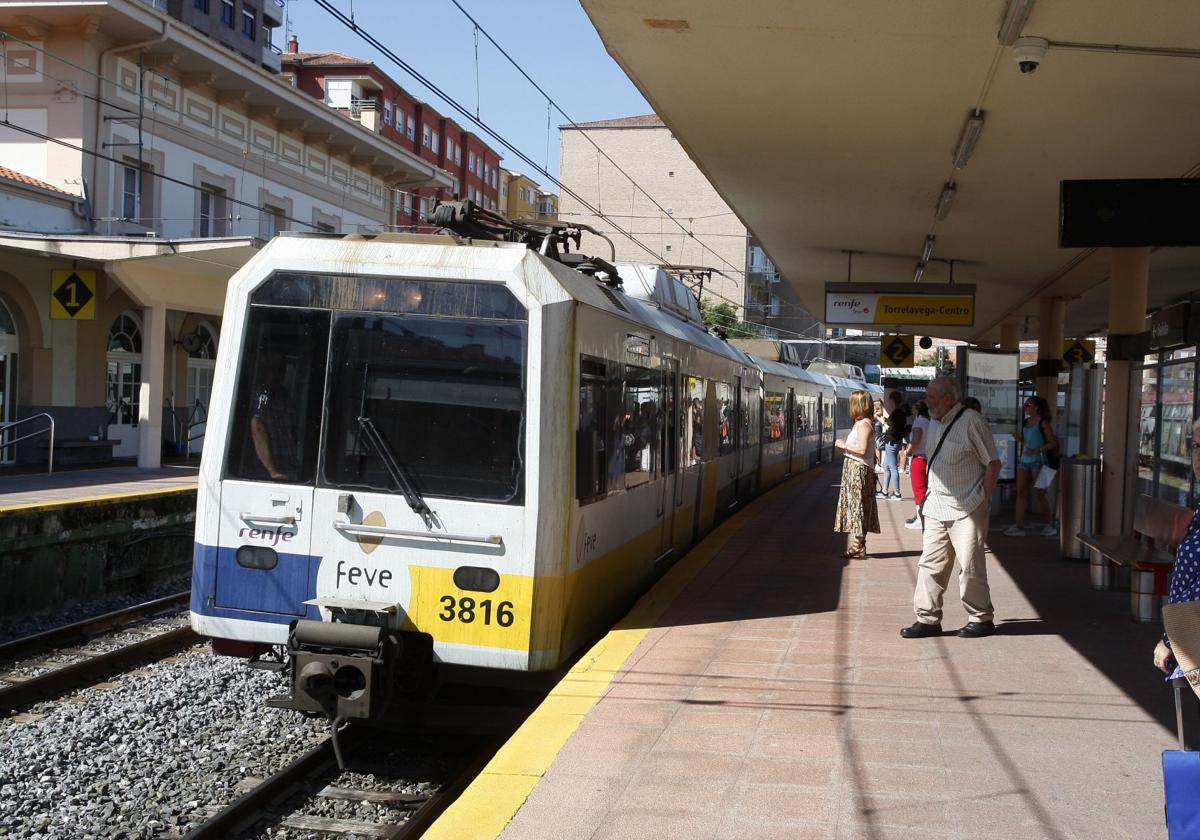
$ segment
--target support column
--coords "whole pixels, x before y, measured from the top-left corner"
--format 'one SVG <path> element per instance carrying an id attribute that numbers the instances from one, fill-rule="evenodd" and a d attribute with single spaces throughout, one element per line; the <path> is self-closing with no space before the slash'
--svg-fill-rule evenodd
<path id="1" fill-rule="evenodd" d="M 1038 368 L 1036 382 L 1038 396 L 1046 400 L 1050 408 L 1051 422 L 1055 421 L 1057 410 L 1058 375 L 1061 365 L 1062 345 L 1064 336 L 1066 300 L 1059 297 L 1042 297 L 1040 303 L 1038 353 Z"/>
<path id="2" fill-rule="evenodd" d="M 1132 360 L 1114 359 L 1111 355 L 1107 359 L 1103 419 L 1102 508 L 1101 533 L 1120 536 L 1131 519 L 1136 487 L 1136 452 L 1138 421 L 1138 401 L 1135 397 L 1140 391 L 1140 372 L 1135 371 Z M 1109 335 L 1132 335 L 1145 331 L 1150 248 L 1112 248 L 1111 255 L 1109 314 Z"/>
<path id="3" fill-rule="evenodd" d="M 139 399 L 139 441 L 138 464 L 139 468 L 158 468 L 161 464 L 163 404 L 164 400 L 163 388 L 165 368 L 166 344 L 166 306 L 161 302 L 142 308 L 143 330 L 143 360 Z"/>
<path id="4" fill-rule="evenodd" d="M 1000 340 L 999 349 L 1003 351 L 1018 351 L 1020 338 L 1020 320 L 1016 319 L 1012 319 L 1004 322 L 1000 325 Z"/>

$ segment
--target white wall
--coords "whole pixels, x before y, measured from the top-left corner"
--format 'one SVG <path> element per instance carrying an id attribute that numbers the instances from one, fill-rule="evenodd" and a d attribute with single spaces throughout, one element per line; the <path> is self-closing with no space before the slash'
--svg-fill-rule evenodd
<path id="1" fill-rule="evenodd" d="M 86 223 L 72 212 L 70 200 L 57 200 L 0 183 L 0 229 L 51 233 L 82 232 Z"/>
<path id="2" fill-rule="evenodd" d="M 46 141 L 6 126 L 0 126 L 0 164 L 17 172 L 47 182 L 47 146 Z M 8 121 L 21 127 L 47 135 L 48 117 L 46 108 L 14 108 L 7 111 Z"/>

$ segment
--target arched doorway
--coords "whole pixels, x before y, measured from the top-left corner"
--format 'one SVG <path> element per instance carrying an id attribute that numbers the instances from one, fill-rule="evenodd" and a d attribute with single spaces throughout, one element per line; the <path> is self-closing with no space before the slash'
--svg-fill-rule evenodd
<path id="1" fill-rule="evenodd" d="M 107 378 L 106 405 L 108 412 L 108 439 L 120 441 L 113 451 L 115 457 L 135 457 L 138 453 L 138 430 L 142 356 L 142 328 L 140 320 L 134 312 L 126 310 L 115 319 L 109 331 L 107 346 Z"/>
<path id="2" fill-rule="evenodd" d="M 0 427 L 17 419 L 16 408 L 18 346 L 18 335 L 14 319 L 4 303 L 0 300 Z M 10 447 L 0 451 L 0 463 L 11 463 L 15 456 L 15 447 Z M 17 429 L 13 434 L 20 434 L 21 430 Z"/>
<path id="3" fill-rule="evenodd" d="M 202 449 L 205 426 L 209 410 L 217 347 L 216 331 L 206 322 L 200 322 L 192 336 L 185 337 L 184 346 L 188 353 L 185 394 L 187 415 L 184 426 L 187 437 L 190 442 L 190 452 L 197 453 Z"/>

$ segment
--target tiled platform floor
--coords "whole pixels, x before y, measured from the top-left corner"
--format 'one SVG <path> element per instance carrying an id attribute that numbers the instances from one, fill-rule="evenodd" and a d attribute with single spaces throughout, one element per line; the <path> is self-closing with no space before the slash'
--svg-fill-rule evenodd
<path id="1" fill-rule="evenodd" d="M 1086 565 L 1059 560 L 1054 539 L 1005 537 L 993 528 L 988 561 L 1000 635 L 986 639 L 901 640 L 898 629 L 914 620 L 910 606 L 921 533 L 901 528 L 912 502 L 881 502 L 883 533 L 870 539 L 868 560 L 839 560 L 841 538 L 830 531 L 839 477 L 829 469 L 792 483 L 733 538 L 664 615 L 569 741 L 501 836 L 505 840 L 689 840 L 751 838 L 758 840 L 940 838 L 1137 838 L 1164 838 L 1159 753 L 1173 744 L 1171 699 L 1150 660 L 1157 629 L 1130 621 L 1127 593 L 1097 593 L 1088 586 Z M 952 582 L 944 627 L 949 631 L 966 621 Z"/>
<path id="2" fill-rule="evenodd" d="M 49 475 L 43 473 L 0 477 L 0 512 L 18 506 L 56 504 L 111 495 L 135 493 L 149 493 L 180 488 L 194 488 L 197 484 L 198 467 L 193 466 L 169 466 L 156 469 L 140 469 L 136 467 L 120 467 L 70 471 L 64 471 Z"/>

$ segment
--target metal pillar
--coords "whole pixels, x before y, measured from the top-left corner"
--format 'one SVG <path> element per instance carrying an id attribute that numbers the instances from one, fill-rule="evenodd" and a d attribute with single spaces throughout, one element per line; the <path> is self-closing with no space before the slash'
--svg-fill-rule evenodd
<path id="1" fill-rule="evenodd" d="M 142 381 L 140 386 L 138 466 L 142 468 L 156 468 L 161 466 L 162 430 L 166 344 L 166 305 L 160 302 L 141 309 L 144 324 Z"/>

